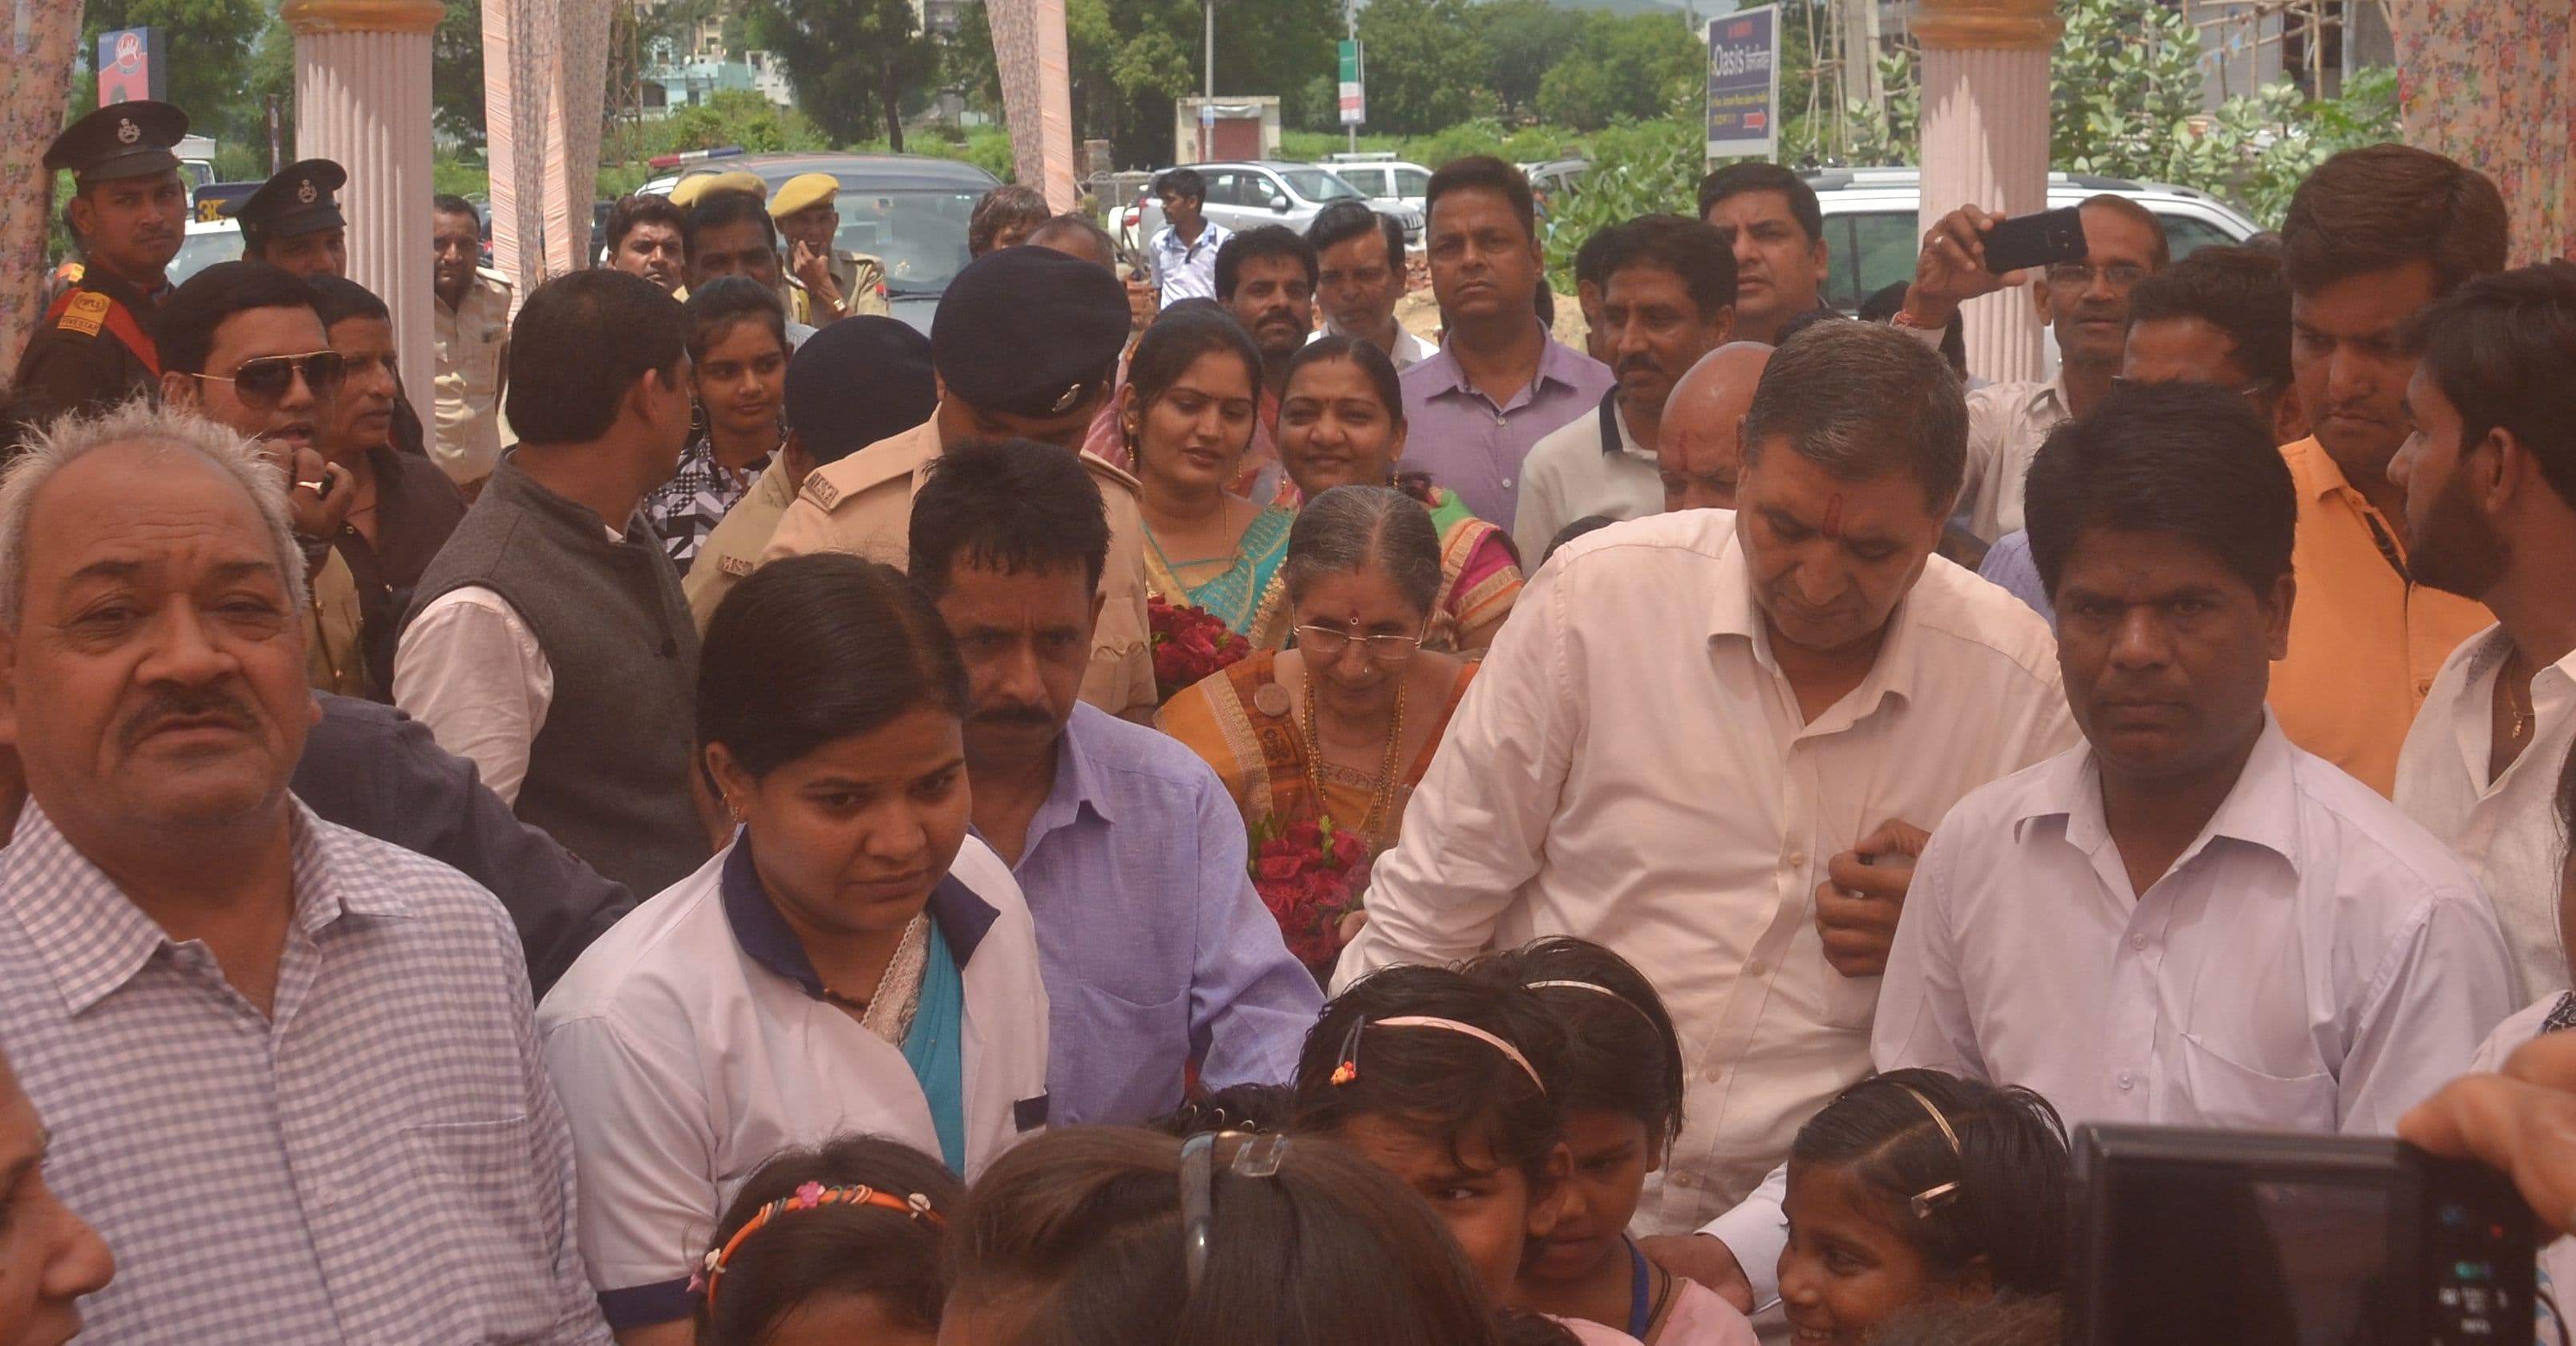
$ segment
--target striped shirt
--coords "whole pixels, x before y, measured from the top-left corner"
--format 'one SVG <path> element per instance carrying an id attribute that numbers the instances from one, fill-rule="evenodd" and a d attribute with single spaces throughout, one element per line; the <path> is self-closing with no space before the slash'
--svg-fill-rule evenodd
<path id="1" fill-rule="evenodd" d="M 30 802 L 0 860 L 0 1044 L 53 1135 L 46 1176 L 65 1202 L 97 1227 L 119 1259 L 115 1282 L 82 1305 L 96 1340 L 258 1346 L 286 1343 L 608 1343 L 573 1236 L 574 1172 L 568 1129 L 537 1055 L 525 968 L 507 915 L 487 892 L 447 867 L 295 810 L 292 909 L 269 1016 L 235 992 L 203 942 L 175 943 Z"/>

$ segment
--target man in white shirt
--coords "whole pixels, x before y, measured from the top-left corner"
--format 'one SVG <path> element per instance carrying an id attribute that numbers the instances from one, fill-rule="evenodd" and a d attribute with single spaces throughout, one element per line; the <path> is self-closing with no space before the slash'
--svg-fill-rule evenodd
<path id="1" fill-rule="evenodd" d="M 1399 371 L 1429 356 L 1436 347 L 1406 329 L 1394 316 L 1395 305 L 1407 293 L 1409 277 L 1401 222 L 1358 201 L 1341 201 L 1325 207 L 1309 226 L 1305 237 L 1317 256 L 1320 269 L 1313 300 L 1325 319 L 1310 341 L 1332 334 L 1349 336 L 1379 347 Z"/>
<path id="2" fill-rule="evenodd" d="M 2560 935 L 2561 859 L 2567 848 L 2551 801 L 2576 735 L 2576 609 L 2567 596 L 2576 568 L 2576 452 L 2565 436 L 2576 419 L 2576 267 L 2561 261 L 2471 281 L 2423 312 L 2410 334 L 2421 357 L 2406 394 L 2416 431 L 2390 464 L 2389 478 L 2404 488 L 2414 581 L 2480 601 L 2499 621 L 2462 644 L 2442 666 L 2401 750 L 2395 799 L 2400 809 L 2454 846 L 2480 878 L 2515 955 L 2522 1000 L 2551 997 L 2569 986 Z"/>
<path id="3" fill-rule="evenodd" d="M 2298 494 L 2266 428 L 2238 396 L 2207 384 L 2127 386 L 2045 445 L 2029 475 L 2034 555 L 2060 611 L 2059 652 L 2068 699 L 2087 744 L 1970 795 L 1944 819 L 1921 856 L 1880 999 L 1870 1047 L 1875 1068 L 1926 1067 L 2040 1091 L 2066 1119 L 2382 1135 L 2457 1072 L 2508 1008 L 2506 951 L 2474 879 L 2442 844 L 2361 783 L 2289 742 L 2264 706 L 2270 662 L 2287 641 Z M 1769 1269 L 1783 1240 L 1777 1207 L 1756 1200 L 1710 1227 L 1748 1269 Z"/>
<path id="4" fill-rule="evenodd" d="M 2040 316 L 2052 325 L 2060 354 L 2059 372 L 2050 382 L 1995 382 L 1968 393 L 1970 431 L 1963 511 L 1968 531 L 1988 545 L 2023 526 L 2022 480 L 2039 445 L 2058 424 L 2087 412 L 2107 394 L 2123 365 L 2131 292 L 2146 276 L 2164 269 L 2170 256 L 2163 228 L 2151 212 L 2124 197 L 2101 193 L 2079 207 L 2089 254 L 2081 262 L 2059 262 L 2033 278 L 2031 271 L 1999 276 L 1986 269 L 1983 238 L 2005 216 L 1968 205 L 1946 216 L 1927 233 L 1914 282 L 1894 323 L 1935 348 L 1960 303 L 2025 282 Z"/>
<path id="5" fill-rule="evenodd" d="M 1233 232 L 1204 218 L 1205 182 L 1195 169 L 1183 167 L 1167 171 L 1154 183 L 1154 191 L 1163 206 L 1167 225 L 1149 239 L 1147 250 L 1163 308 L 1186 298 L 1216 298 L 1215 258 Z"/>
<path id="6" fill-rule="evenodd" d="M 695 801 L 691 763 L 697 637 L 675 569 L 636 509 L 641 496 L 672 476 L 691 421 L 690 381 L 677 301 L 643 278 L 604 268 L 575 272 L 541 286 L 518 315 L 513 359 L 538 362 L 512 381 L 510 412 L 522 438 L 424 574 L 395 654 L 395 703 L 429 727 L 443 749 L 474 762 L 486 782 L 529 822 L 641 897 L 655 894 L 697 868 L 712 849 Z"/>
<path id="7" fill-rule="evenodd" d="M 1653 979 L 1676 1019 L 1688 1072 L 1688 1125 L 1639 1210 L 1643 1229 L 1688 1230 L 1739 1200 L 1784 1158 L 1797 1125 L 1867 1070 L 1866 1033 L 1914 842 L 1969 790 L 2057 753 L 2074 741 L 2045 624 L 2010 596 L 1931 554 L 1956 495 L 1966 420 L 1957 380 L 1935 353 L 1881 326 L 1832 323 L 1775 353 L 1747 419 L 1739 511 L 1693 510 L 1614 525 L 1569 542 L 1531 582 L 1455 716 L 1406 816 L 1401 842 L 1374 869 L 1368 921 L 1339 962 L 1337 987 L 1392 963 L 1442 963 L 1547 934 L 1571 934 L 1610 945 Z"/>
<path id="8" fill-rule="evenodd" d="M 1568 523 L 1591 515 L 1626 521 L 1661 511 L 1664 491 L 1656 460 L 1665 406 L 1681 376 L 1731 335 L 1736 286 L 1734 258 L 1723 236 L 1705 222 L 1669 215 L 1650 215 L 1616 226 L 1603 250 L 1598 352 L 1619 380 L 1594 415 L 1579 418 L 1537 441 L 1524 463 L 1513 527 L 1514 540 L 1523 558 L 1543 556 L 1549 544 Z"/>

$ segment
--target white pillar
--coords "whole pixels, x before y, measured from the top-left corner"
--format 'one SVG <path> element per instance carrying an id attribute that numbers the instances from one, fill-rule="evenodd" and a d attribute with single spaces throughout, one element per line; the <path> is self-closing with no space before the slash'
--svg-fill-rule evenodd
<path id="1" fill-rule="evenodd" d="M 286 0 L 280 15 L 296 35 L 297 157 L 333 159 L 350 173 L 339 200 L 348 222 L 349 275 L 389 305 L 403 386 L 426 418 L 433 398 L 432 215 L 430 43 L 445 10 L 439 0 Z"/>
<path id="2" fill-rule="evenodd" d="M 1959 206 L 1971 203 L 2017 215 L 2045 208 L 2048 170 L 2051 54 L 2062 28 L 2052 0 L 1925 0 L 1912 28 L 1922 48 L 1921 229 Z M 2044 328 L 2025 287 L 1973 301 L 1963 309 L 1968 366 L 1972 372 L 1997 381 L 2036 379 L 2042 367 L 2041 341 Z"/>

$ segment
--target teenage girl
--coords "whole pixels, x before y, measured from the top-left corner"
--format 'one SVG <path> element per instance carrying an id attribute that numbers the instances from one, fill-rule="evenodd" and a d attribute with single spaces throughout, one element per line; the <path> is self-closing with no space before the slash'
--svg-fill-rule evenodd
<path id="1" fill-rule="evenodd" d="M 754 1171 L 727 1209 L 693 1278 L 698 1346 L 808 1346 L 861 1341 L 891 1346 L 933 1346 L 948 1288 L 942 1260 L 945 1230 L 963 1207 L 964 1188 L 938 1160 L 895 1141 L 849 1135 L 810 1149 L 788 1150 Z"/>
<path id="2" fill-rule="evenodd" d="M 2002 1292 L 2041 1296 L 2061 1291 L 2064 1273 L 2061 1251 L 2072 1182 L 2063 1126 L 2049 1103 L 2029 1090 L 1993 1086 L 1929 1070 L 1905 1069 L 1874 1077 L 1849 1088 L 1799 1130 L 1789 1157 L 1785 1206 L 1790 1235 L 1778 1265 L 1784 1312 L 1801 1346 L 1860 1346 L 1892 1312 L 1930 1300 L 1982 1301 Z"/>
<path id="3" fill-rule="evenodd" d="M 1647 1176 L 1662 1166 L 1683 1122 L 1684 1068 L 1676 1031 L 1652 983 L 1619 955 L 1588 941 L 1558 936 L 1481 960 L 1466 970 L 1472 979 L 1495 978 L 1529 989 L 1553 1013 L 1564 1033 L 1564 1047 L 1549 1085 L 1565 1116 L 1564 1132 L 1572 1164 L 1563 1211 L 1552 1233 L 1533 1247 L 1521 1281 L 1524 1304 L 1534 1310 L 1616 1326 L 1650 1346 L 1753 1346 L 1756 1336 L 1746 1317 L 1708 1288 L 1652 1264 L 1625 1231 L 1638 1206 Z"/>

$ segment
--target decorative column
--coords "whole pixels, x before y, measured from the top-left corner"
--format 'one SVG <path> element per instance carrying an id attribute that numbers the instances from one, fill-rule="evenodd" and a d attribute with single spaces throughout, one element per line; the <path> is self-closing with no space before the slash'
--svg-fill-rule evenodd
<path id="1" fill-rule="evenodd" d="M 1923 0 L 1912 30 L 1922 50 L 1921 230 L 1961 205 L 1973 203 L 2016 216 L 2045 208 L 2050 148 L 2051 54 L 2063 27 L 2053 0 Z M 2026 288 L 2018 287 L 1970 302 L 1963 310 L 1969 369 L 1997 382 L 2038 378 L 2041 368 L 2041 325 Z"/>
<path id="2" fill-rule="evenodd" d="M 493 267 L 513 281 L 513 310 L 548 275 L 543 252 L 546 168 L 553 96 L 556 0 L 481 0 L 484 52 L 488 203 Z"/>
<path id="3" fill-rule="evenodd" d="M 987 10 L 1018 182 L 1039 189 L 1055 211 L 1071 210 L 1079 203 L 1079 189 L 1074 175 L 1065 0 L 989 0 Z"/>
<path id="4" fill-rule="evenodd" d="M 610 25 L 609 0 L 561 0 L 557 7 L 557 31 L 549 67 L 549 123 L 543 189 L 546 274 L 561 275 L 590 266 L 590 237 L 607 79 L 607 49 Z"/>
<path id="5" fill-rule="evenodd" d="M 2389 7 L 2399 67 L 2404 140 L 2487 173 L 2503 195 L 2511 229 L 2511 258 L 2517 266 L 2576 252 L 2576 212 L 2570 212 L 2568 172 L 2576 63 L 2568 0 L 2484 0 L 2470 5 L 2441 0 L 2393 0 Z"/>
<path id="6" fill-rule="evenodd" d="M 348 169 L 349 181 L 340 198 L 348 224 L 349 276 L 375 293 L 390 309 L 403 385 L 417 406 L 427 407 L 434 391 L 430 40 L 445 11 L 439 0 L 286 0 L 279 12 L 295 36 L 298 158 L 330 158 Z"/>
<path id="7" fill-rule="evenodd" d="M 41 311 L 49 226 L 55 210 L 52 175 L 41 168 L 45 148 L 67 123 L 65 112 L 74 64 L 81 49 L 82 0 L 14 0 L 11 23 L 0 27 L 0 52 L 5 52 L 12 77 L 0 91 L 0 182 L 24 184 L 21 189 L 0 193 L 0 384 L 6 383 Z"/>

